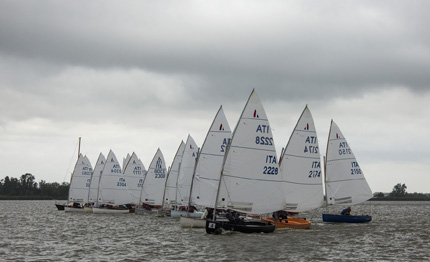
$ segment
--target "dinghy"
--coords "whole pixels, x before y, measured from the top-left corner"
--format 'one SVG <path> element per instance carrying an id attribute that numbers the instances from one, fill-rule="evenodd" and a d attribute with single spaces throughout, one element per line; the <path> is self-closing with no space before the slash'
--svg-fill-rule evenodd
<path id="1" fill-rule="evenodd" d="M 221 105 L 209 129 L 204 142 L 198 156 L 193 178 L 192 180 L 190 197 L 189 202 L 189 206 L 197 206 L 202 208 L 214 208 L 219 181 L 220 174 L 222 167 L 225 150 L 226 150 L 227 142 L 231 137 L 231 131 L 223 110 Z M 206 224 L 204 215 L 199 217 L 193 218 L 194 213 L 189 213 L 191 215 L 181 216 L 180 223 L 182 227 L 200 227 L 204 228 Z"/>
<path id="2" fill-rule="evenodd" d="M 144 180 L 140 197 L 139 205 L 135 211 L 136 214 L 147 213 L 157 213 L 159 209 L 161 209 L 166 178 L 166 167 L 163 154 L 160 149 L 158 149 L 151 162 L 146 176 Z"/>
<path id="3" fill-rule="evenodd" d="M 321 207 L 323 203 L 323 188 L 321 171 L 320 154 L 317 135 L 313 119 L 309 109 L 306 105 L 294 129 L 286 146 L 281 155 L 280 168 L 285 201 L 286 199 L 286 207 L 285 211 L 297 213 L 315 209 Z M 304 219 L 288 218 L 288 220 L 275 220 L 276 228 L 284 228 L 307 229 L 311 226 L 311 222 Z M 270 217 L 263 221 L 272 221 Z"/>
<path id="4" fill-rule="evenodd" d="M 165 215 L 170 216 L 171 211 L 176 205 L 175 198 L 176 200 L 176 188 L 179 170 L 182 160 L 183 153 L 185 148 L 185 142 L 181 141 L 172 163 L 171 167 L 169 169 L 165 183 L 165 190 L 164 188 L 162 207 L 158 215 Z"/>
<path id="5" fill-rule="evenodd" d="M 100 153 L 93 171 L 92 174 L 91 179 L 88 196 L 88 202 L 87 200 L 88 206 L 84 206 L 84 211 L 87 212 L 91 213 L 92 212 L 92 208 L 95 204 L 97 201 L 98 197 L 99 185 L 102 172 L 106 161 L 105 156 L 101 153 Z"/>
<path id="6" fill-rule="evenodd" d="M 69 204 L 65 206 L 64 211 L 67 212 L 84 212 L 84 205 L 88 198 L 88 191 L 91 180 L 92 169 L 90 161 L 87 157 L 80 154 L 71 177 L 71 182 L 70 182 L 68 202 Z"/>
<path id="7" fill-rule="evenodd" d="M 177 183 L 176 197 L 175 202 L 175 209 L 170 212 L 171 217 L 178 218 L 182 216 L 201 217 L 203 214 L 203 212 L 198 212 L 193 207 L 190 211 L 189 206 L 189 202 L 191 186 L 192 181 L 196 163 L 196 159 L 198 154 L 198 149 L 197 145 L 192 137 L 189 134 L 188 136 L 183 153 L 182 158 L 178 174 Z"/>
<path id="8" fill-rule="evenodd" d="M 327 205 L 350 206 L 362 203 L 373 197 L 372 192 L 356 159 L 344 136 L 334 121 L 332 119 L 327 145 L 327 149 L 325 163 L 325 173 L 326 197 Z M 363 223 L 372 221 L 371 216 L 365 215 L 358 215 L 360 216 L 350 215 L 323 214 L 323 222 Z"/>
<path id="9" fill-rule="evenodd" d="M 127 182 L 126 178 L 123 173 L 120 165 L 113 151 L 111 149 L 105 161 L 105 163 L 100 180 L 100 182 L 97 203 L 92 209 L 94 214 L 107 214 L 126 213 L 130 213 L 130 209 L 124 206 L 131 202 L 131 197 L 127 190 Z"/>
<path id="10" fill-rule="evenodd" d="M 124 175 L 127 181 L 126 187 L 131 199 L 129 204 L 135 206 L 139 204 L 144 180 L 146 172 L 145 168 L 141 160 L 137 156 L 135 152 L 133 152 L 132 155 L 127 157 L 127 161 L 124 170 Z"/>
<path id="11" fill-rule="evenodd" d="M 271 213 L 285 208 L 285 202 L 279 176 L 279 168 L 271 129 L 262 104 L 255 91 L 253 90 L 243 111 L 233 133 L 231 141 L 228 145 L 223 162 L 223 166 L 220 178 L 215 205 L 216 209 L 227 209 L 238 212 L 250 214 L 260 214 Z M 230 212 L 234 215 L 229 215 L 229 220 L 225 221 L 217 220 L 216 216 L 207 219 L 206 226 L 206 232 L 210 234 L 218 234 L 225 230 L 237 231 L 245 233 L 255 233 L 260 232 L 269 233 L 275 231 L 275 225 L 270 223 L 258 222 L 250 222 L 241 219 L 236 213 Z"/>

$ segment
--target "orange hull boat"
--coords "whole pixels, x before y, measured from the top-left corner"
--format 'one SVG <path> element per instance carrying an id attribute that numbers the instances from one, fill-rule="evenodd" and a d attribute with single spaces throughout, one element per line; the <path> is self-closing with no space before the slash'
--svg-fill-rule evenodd
<path id="1" fill-rule="evenodd" d="M 297 229 L 309 229 L 311 225 L 311 222 L 307 220 L 303 219 L 293 218 L 288 218 L 288 220 L 286 222 L 283 218 L 283 220 L 277 220 L 275 223 L 273 219 L 274 218 L 261 218 L 261 221 L 266 222 L 270 222 L 273 224 L 275 224 L 276 229 L 284 229 L 288 228 Z"/>

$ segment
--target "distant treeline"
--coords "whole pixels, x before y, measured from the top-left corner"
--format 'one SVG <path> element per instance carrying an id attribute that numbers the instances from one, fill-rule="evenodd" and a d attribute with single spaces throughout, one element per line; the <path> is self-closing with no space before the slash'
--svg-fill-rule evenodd
<path id="1" fill-rule="evenodd" d="M 22 175 L 19 179 L 7 176 L 0 181 L 0 200 L 50 200 L 54 199 L 59 200 L 65 200 L 68 198 L 69 184 L 64 182 L 60 184 L 56 182 L 52 183 L 46 183 L 46 181 L 42 180 L 39 183 L 35 182 L 35 178 L 31 173 L 27 173 Z"/>
<path id="2" fill-rule="evenodd" d="M 376 192 L 371 200 L 374 201 L 430 201 L 430 194 L 416 193 L 408 193 L 406 192 L 407 186 L 404 184 L 399 183 L 394 186 L 394 187 L 391 193 Z"/>

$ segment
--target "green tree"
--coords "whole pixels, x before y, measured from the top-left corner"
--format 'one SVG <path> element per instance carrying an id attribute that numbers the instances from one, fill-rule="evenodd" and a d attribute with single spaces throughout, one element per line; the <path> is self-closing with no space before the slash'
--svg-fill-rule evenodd
<path id="1" fill-rule="evenodd" d="M 407 186 L 404 184 L 399 183 L 395 185 L 391 193 L 390 192 L 390 196 L 395 197 L 402 197 L 406 196 L 407 193 L 406 192 Z"/>
<path id="2" fill-rule="evenodd" d="M 25 195 L 29 196 L 37 194 L 37 183 L 35 182 L 35 178 L 32 174 L 28 173 L 24 174 L 23 174 L 20 179 L 20 195 Z"/>

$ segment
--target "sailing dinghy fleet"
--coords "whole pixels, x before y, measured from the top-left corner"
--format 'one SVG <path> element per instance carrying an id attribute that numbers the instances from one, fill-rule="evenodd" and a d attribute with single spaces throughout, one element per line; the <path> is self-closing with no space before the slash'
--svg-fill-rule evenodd
<path id="1" fill-rule="evenodd" d="M 86 155 L 79 154 L 71 179 L 68 202 L 65 208 L 65 212 L 122 213 L 155 213 L 161 216 L 178 217 L 182 227 L 205 227 L 208 234 L 219 234 L 224 230 L 248 233 L 262 232 L 267 233 L 286 228 L 307 229 L 312 225 L 309 220 L 290 217 L 291 215 L 331 205 L 348 206 L 364 202 L 372 197 L 372 192 L 354 155 L 345 138 L 336 124 L 332 121 L 330 129 L 325 160 L 322 167 L 321 157 L 315 125 L 309 107 L 305 107 L 278 161 L 274 140 L 268 118 L 257 93 L 253 90 L 232 133 L 222 107 L 220 107 L 209 129 L 200 150 L 190 134 L 184 144 L 182 140 L 168 171 L 161 150 L 157 149 L 147 171 L 135 152 L 123 159 L 123 170 L 112 149 L 106 158 L 101 152 L 93 169 Z M 364 215 L 360 216 L 329 214 L 323 214 L 323 222 L 342 222 L 359 223 L 371 221 L 371 216 Z"/>

